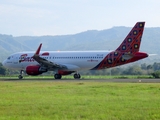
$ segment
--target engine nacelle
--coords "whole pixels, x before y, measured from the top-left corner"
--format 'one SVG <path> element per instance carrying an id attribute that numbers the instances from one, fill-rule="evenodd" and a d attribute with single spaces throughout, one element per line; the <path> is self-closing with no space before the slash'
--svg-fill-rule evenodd
<path id="1" fill-rule="evenodd" d="M 43 72 L 47 72 L 47 69 L 42 69 L 41 66 L 37 65 L 29 65 L 31 66 L 27 66 L 26 69 L 26 73 L 29 75 L 39 75 L 43 73 Z"/>

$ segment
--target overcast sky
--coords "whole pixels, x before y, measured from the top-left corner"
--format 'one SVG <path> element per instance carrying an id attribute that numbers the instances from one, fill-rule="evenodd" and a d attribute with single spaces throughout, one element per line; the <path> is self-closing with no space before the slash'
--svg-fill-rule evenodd
<path id="1" fill-rule="evenodd" d="M 6 34 L 16 36 L 20 36 L 29 35 L 33 36 L 52 35 L 62 35 L 73 34 L 89 30 L 101 30 L 110 28 L 116 26 L 123 26 L 132 27 L 138 21 L 146 21 L 146 27 L 160 27 L 160 0 L 0 0 L 0 34 Z"/>

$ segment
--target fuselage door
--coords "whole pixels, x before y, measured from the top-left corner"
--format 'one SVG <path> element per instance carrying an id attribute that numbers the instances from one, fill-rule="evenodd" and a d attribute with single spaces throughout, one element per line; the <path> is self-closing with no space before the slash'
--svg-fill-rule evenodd
<path id="1" fill-rule="evenodd" d="M 13 64 L 18 64 L 18 59 L 19 61 L 18 56 L 19 55 L 14 55 L 13 58 Z"/>

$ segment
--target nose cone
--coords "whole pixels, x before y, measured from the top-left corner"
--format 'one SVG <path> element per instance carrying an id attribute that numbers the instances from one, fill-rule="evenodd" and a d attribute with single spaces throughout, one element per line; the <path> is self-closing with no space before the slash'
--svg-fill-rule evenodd
<path id="1" fill-rule="evenodd" d="M 6 67 L 8 67 L 6 65 L 6 61 L 5 59 L 2 63 L 3 66 Z"/>

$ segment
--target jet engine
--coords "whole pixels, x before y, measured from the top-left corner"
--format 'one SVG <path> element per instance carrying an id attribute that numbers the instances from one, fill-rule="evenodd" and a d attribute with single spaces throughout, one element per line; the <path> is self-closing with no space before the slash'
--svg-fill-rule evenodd
<path id="1" fill-rule="evenodd" d="M 45 72 L 47 72 L 47 69 L 40 67 L 42 66 L 36 65 L 29 65 L 31 66 L 27 66 L 26 69 L 26 73 L 29 75 L 39 75 Z"/>

